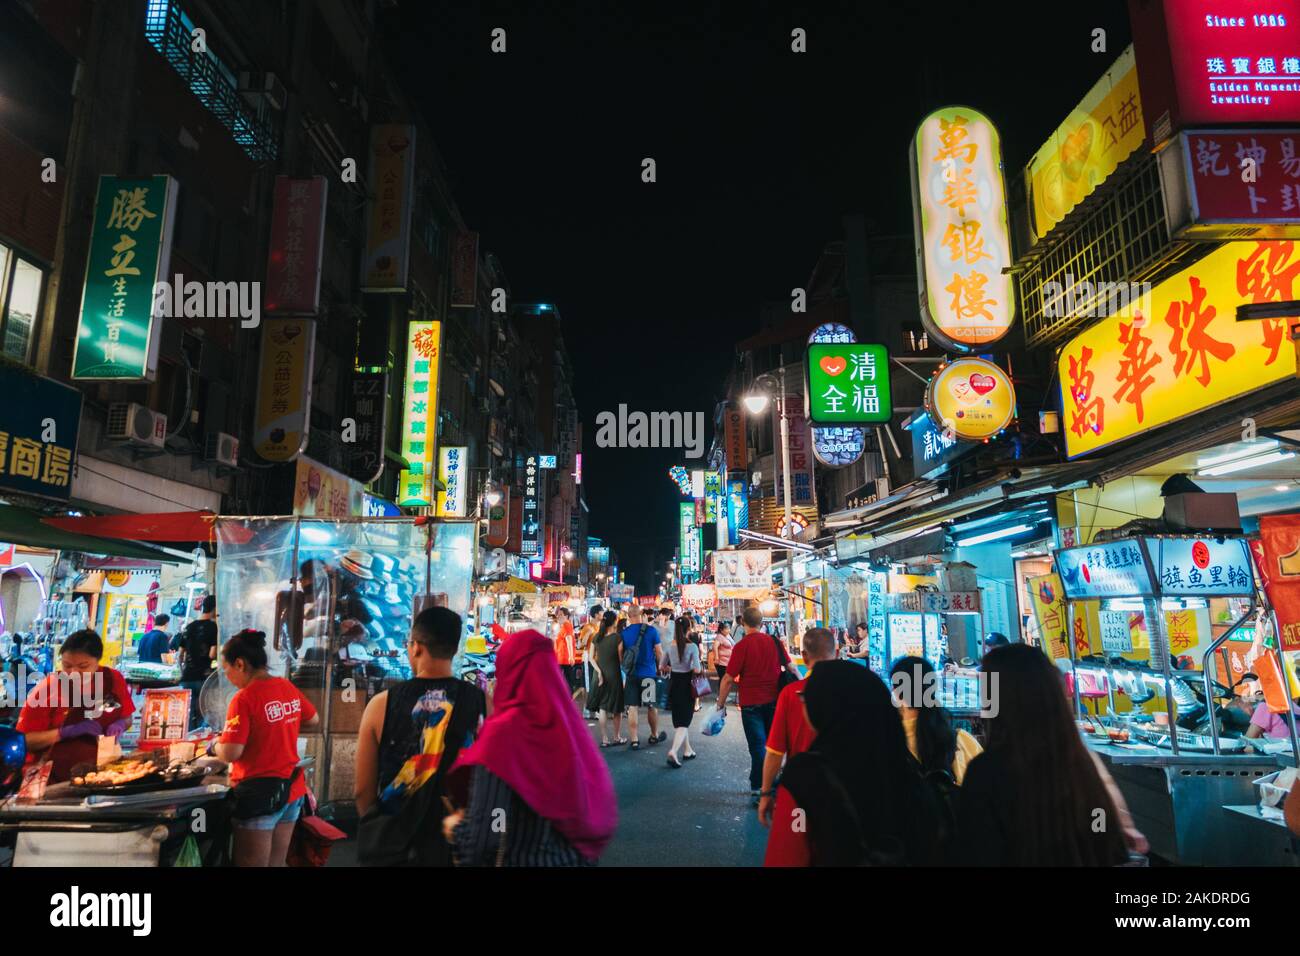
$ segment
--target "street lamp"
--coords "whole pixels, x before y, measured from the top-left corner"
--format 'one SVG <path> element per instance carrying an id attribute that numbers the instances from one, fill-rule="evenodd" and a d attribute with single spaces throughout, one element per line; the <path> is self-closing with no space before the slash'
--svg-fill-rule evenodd
<path id="1" fill-rule="evenodd" d="M 559 578 L 560 584 L 563 584 L 565 579 L 564 574 L 564 561 L 573 561 L 574 553 L 571 549 L 565 549 L 560 553 L 559 564 Z"/>
<path id="2" fill-rule="evenodd" d="M 792 514 L 792 481 L 790 465 L 789 426 L 785 398 L 786 394 L 785 367 L 781 365 L 777 374 L 763 373 L 754 380 L 751 393 L 743 399 L 746 408 L 753 414 L 764 412 L 771 397 L 775 396 L 780 422 L 780 431 L 784 510 L 784 525 L 779 536 L 786 538 L 794 538 L 794 526 Z M 788 603 L 787 626 L 787 637 L 793 641 L 793 607 Z M 792 573 L 793 565 L 791 551 L 787 549 L 787 567 Z M 788 573 L 786 583 L 790 583 Z"/>

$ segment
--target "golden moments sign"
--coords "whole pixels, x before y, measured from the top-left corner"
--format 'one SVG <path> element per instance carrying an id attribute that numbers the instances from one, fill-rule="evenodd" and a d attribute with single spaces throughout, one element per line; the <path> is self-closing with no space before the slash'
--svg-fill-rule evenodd
<path id="1" fill-rule="evenodd" d="M 921 315 L 927 328 L 945 348 L 968 352 L 991 345 L 1007 333 L 1016 315 L 1011 277 L 1003 272 L 1011 261 L 999 134 L 985 115 L 967 107 L 949 107 L 931 113 L 918 127 L 910 149 Z"/>
<path id="2" fill-rule="evenodd" d="M 1137 302 L 1103 320 L 1071 340 L 1058 357 L 1067 457 L 1077 457 L 1296 375 L 1296 357 L 1281 319 L 1236 322 L 1235 314 L 1238 304 L 1293 300 L 1292 286 L 1300 275 L 1300 255 L 1291 241 L 1230 242 L 1158 286 L 1149 297 L 1152 315 L 1146 316 Z"/>

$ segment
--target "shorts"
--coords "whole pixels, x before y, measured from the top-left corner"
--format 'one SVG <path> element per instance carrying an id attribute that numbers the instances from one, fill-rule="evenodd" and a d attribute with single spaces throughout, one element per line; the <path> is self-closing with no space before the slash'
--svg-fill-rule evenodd
<path id="1" fill-rule="evenodd" d="M 640 707 L 645 706 L 653 708 L 657 701 L 657 683 L 653 674 L 640 677 L 630 675 L 625 682 L 624 698 L 626 707 Z"/>
<path id="2" fill-rule="evenodd" d="M 266 815 L 240 820 L 231 820 L 235 828 L 269 831 L 274 829 L 280 823 L 295 823 L 300 817 L 305 797 L 301 797 L 295 800 L 290 801 L 280 810 Z"/>

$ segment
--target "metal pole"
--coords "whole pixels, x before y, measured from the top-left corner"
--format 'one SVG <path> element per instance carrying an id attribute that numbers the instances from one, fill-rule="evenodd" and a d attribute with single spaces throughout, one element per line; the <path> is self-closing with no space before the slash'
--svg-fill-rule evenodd
<path id="1" fill-rule="evenodd" d="M 1179 756 L 1178 731 L 1176 712 L 1176 703 L 1172 695 L 1172 680 L 1169 651 L 1160 598 L 1154 597 L 1144 599 L 1144 615 L 1151 643 L 1152 653 L 1159 653 L 1164 678 L 1166 711 L 1169 723 L 1171 749 L 1174 756 Z"/>
<path id="2" fill-rule="evenodd" d="M 1214 640 L 1203 655 L 1202 662 L 1202 670 L 1209 724 L 1212 740 L 1213 751 L 1217 756 L 1221 751 L 1218 724 L 1214 710 L 1214 702 L 1211 659 L 1217 649 L 1223 645 L 1256 611 L 1256 600 L 1253 593 L 1250 598 L 1250 606 L 1246 613 L 1236 620 L 1224 634 Z M 1231 672 L 1228 671 L 1228 679 L 1231 680 Z"/>
<path id="3" fill-rule="evenodd" d="M 1074 710 L 1076 718 L 1083 719 L 1082 702 L 1079 687 L 1079 674 L 1077 666 L 1077 656 L 1074 638 L 1072 631 L 1074 603 L 1072 599 L 1066 598 L 1065 605 L 1069 624 L 1066 637 L 1070 656 Z"/>

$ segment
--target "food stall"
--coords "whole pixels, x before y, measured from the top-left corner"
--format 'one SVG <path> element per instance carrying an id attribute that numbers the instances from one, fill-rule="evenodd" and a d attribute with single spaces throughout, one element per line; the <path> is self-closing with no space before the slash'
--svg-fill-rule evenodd
<path id="1" fill-rule="evenodd" d="M 1102 635 L 1101 653 L 1079 654 L 1093 648 L 1086 634 L 1067 639 L 1068 661 L 1057 661 L 1066 668 L 1073 707 L 1088 746 L 1102 758 L 1123 793 L 1138 829 L 1147 836 L 1153 853 L 1176 864 L 1251 863 L 1258 851 L 1233 838 L 1222 807 L 1255 803 L 1255 782 L 1278 769 L 1283 758 L 1266 745 L 1223 729 L 1216 717 L 1233 690 L 1214 681 L 1213 657 L 1238 629 L 1254 619 L 1257 603 L 1251 556 L 1244 536 L 1216 535 L 1155 535 L 1112 539 L 1054 552 L 1055 569 L 1063 588 L 1067 619 L 1085 621 L 1089 616 L 1076 617 L 1076 605 L 1093 603 L 1099 622 L 1102 614 L 1121 612 L 1147 640 L 1134 642 L 1115 627 Z M 1169 613 L 1195 610 L 1195 603 L 1226 599 L 1235 617 L 1205 648 L 1199 670 L 1174 667 L 1170 652 Z M 1289 759 L 1297 755 L 1293 728 Z"/>
<path id="2" fill-rule="evenodd" d="M 476 521 L 403 517 L 326 518 L 295 516 L 287 517 L 219 517 L 214 525 L 217 548 L 216 588 L 222 638 L 248 627 L 267 633 L 270 672 L 292 680 L 315 705 L 321 717 L 320 730 L 300 737 L 300 755 L 316 760 L 308 781 L 322 803 L 352 801 L 357 730 L 369 697 L 410 676 L 405 644 L 413 617 L 427 606 L 447 606 L 465 621 L 464 639 L 474 637 L 473 575 L 477 542 Z M 218 672 L 200 691 L 200 709 L 219 723 L 233 690 Z"/>

